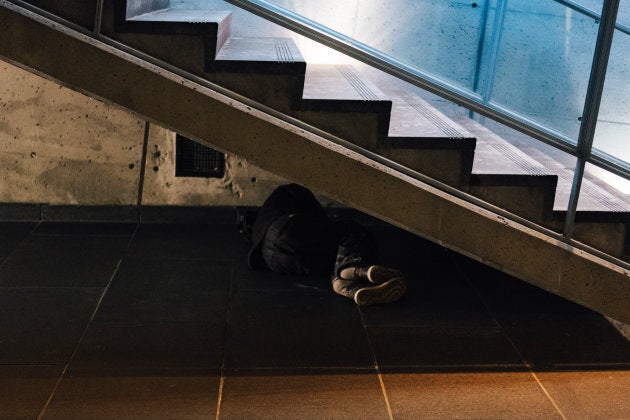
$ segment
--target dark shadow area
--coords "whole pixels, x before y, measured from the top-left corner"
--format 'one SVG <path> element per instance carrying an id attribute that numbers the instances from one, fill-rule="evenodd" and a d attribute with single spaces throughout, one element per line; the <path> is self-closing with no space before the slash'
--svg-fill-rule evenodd
<path id="1" fill-rule="evenodd" d="M 603 316 L 461 256 L 401 230 L 364 217 L 360 220 L 379 238 L 381 263 L 402 269 L 408 281 L 408 292 L 398 303 L 359 308 L 350 300 L 334 294 L 327 277 L 294 277 L 250 270 L 244 262 L 248 247 L 236 224 L 116 223 L 0 223 L 0 383 L 14 383 L 23 388 L 19 413 L 37 414 L 66 369 L 49 407 L 50 412 L 61 416 L 80 398 L 108 395 L 115 400 L 122 390 L 141 399 L 148 388 L 165 397 L 168 387 L 203 398 L 207 407 L 215 406 L 220 383 L 240 378 L 288 378 L 313 376 L 347 381 L 356 374 L 372 384 L 374 375 L 506 373 L 630 370 L 630 344 Z M 0 404 L 14 408 L 16 395 L 4 393 Z M 214 394 L 212 405 L 204 400 Z"/>

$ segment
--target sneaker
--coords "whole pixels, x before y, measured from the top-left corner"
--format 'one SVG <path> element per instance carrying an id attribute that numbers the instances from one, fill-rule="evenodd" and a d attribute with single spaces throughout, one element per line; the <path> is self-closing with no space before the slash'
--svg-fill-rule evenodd
<path id="1" fill-rule="evenodd" d="M 381 284 L 386 282 L 394 278 L 403 277 L 402 273 L 398 270 L 392 269 L 377 265 L 371 265 L 367 270 L 366 276 L 368 280 L 372 283 L 377 284 Z"/>
<path id="2" fill-rule="evenodd" d="M 404 295 L 406 291 L 406 280 L 402 277 L 396 277 L 385 282 L 375 286 L 362 288 L 356 291 L 354 295 L 354 300 L 358 306 L 365 306 L 375 304 L 394 302 Z"/>

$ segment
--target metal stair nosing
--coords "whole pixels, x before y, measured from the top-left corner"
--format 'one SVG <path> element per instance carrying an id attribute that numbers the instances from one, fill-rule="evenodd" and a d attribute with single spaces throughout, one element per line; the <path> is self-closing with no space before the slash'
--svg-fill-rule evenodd
<path id="1" fill-rule="evenodd" d="M 34 20 L 19 9 L 3 7 L 6 3 L 0 0 L 0 23 L 10 36 L 0 37 L 0 56 L 66 85 L 120 106 L 148 119 L 249 160 L 254 164 L 308 186 L 341 202 L 371 214 L 526 281 L 623 322 L 630 323 L 630 272 L 626 269 L 490 212 L 381 165 L 343 147 L 280 121 L 184 79 L 119 52 L 115 53 L 97 42 L 57 30 L 43 19 Z M 352 182 L 352 189 L 340 179 Z M 171 99 L 167 104 L 162 99 L 165 95 Z"/>

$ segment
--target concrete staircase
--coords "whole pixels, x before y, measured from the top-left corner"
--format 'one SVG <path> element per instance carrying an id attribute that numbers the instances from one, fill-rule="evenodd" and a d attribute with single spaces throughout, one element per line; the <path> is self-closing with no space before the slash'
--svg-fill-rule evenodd
<path id="1" fill-rule="evenodd" d="M 244 157 L 256 164 L 307 185 L 325 194 L 505 271 L 531 283 L 626 322 L 630 321 L 630 274 L 623 268 L 446 194 L 319 137 L 123 53 L 116 54 L 92 41 L 60 32 L 44 21 L 35 22 L 17 8 L 5 7 L 0 8 L 0 22 L 10 36 L 3 36 L 0 56 L 96 96 L 115 103 L 212 146 Z M 102 33 L 108 37 L 303 122 L 553 230 L 562 230 L 563 208 L 561 200 L 568 176 L 565 169 L 549 170 L 473 120 L 461 118 L 454 122 L 411 91 L 376 85 L 348 65 L 307 65 L 291 38 L 230 38 L 232 21 L 230 12 L 170 9 L 168 0 L 103 0 Z M 627 227 L 630 222 L 630 206 L 589 184 L 577 213 L 575 238 L 621 259 L 627 259 Z M 31 3 L 90 28 L 89 7 L 82 2 L 33 0 Z M 85 10 L 70 16 L 65 10 Z M 81 63 L 81 69 L 72 68 L 72 63 Z"/>

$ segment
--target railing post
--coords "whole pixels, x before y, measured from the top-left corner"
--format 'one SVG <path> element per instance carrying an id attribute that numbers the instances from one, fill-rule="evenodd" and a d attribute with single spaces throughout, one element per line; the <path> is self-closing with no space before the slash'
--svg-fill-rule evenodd
<path id="1" fill-rule="evenodd" d="M 94 26 L 94 36 L 98 38 L 100 36 L 102 25 L 103 8 L 103 4 L 104 0 L 96 0 L 96 8 Z"/>
<path id="2" fill-rule="evenodd" d="M 571 240 L 583 177 L 586 163 L 590 158 L 604 86 L 610 53 L 613 39 L 620 0 L 604 0 L 602 13 L 589 80 L 576 151 L 577 161 L 575 170 L 574 179 L 565 222 L 564 237 L 567 242 Z"/>
<path id="3" fill-rule="evenodd" d="M 497 0 L 497 10 L 496 8 L 491 39 L 491 49 L 485 76 L 481 88 L 480 94 L 484 105 L 487 105 L 491 97 L 495 79 L 498 57 L 502 39 L 508 0 Z"/>

